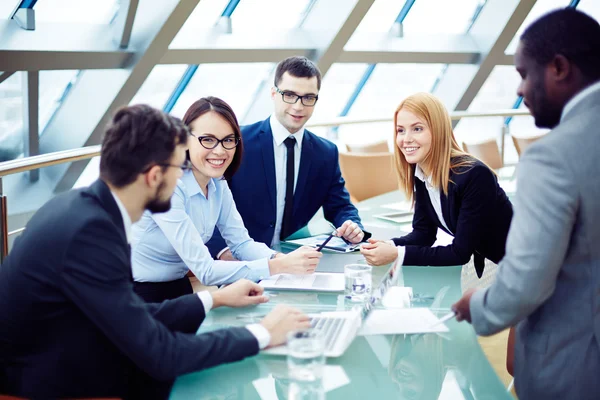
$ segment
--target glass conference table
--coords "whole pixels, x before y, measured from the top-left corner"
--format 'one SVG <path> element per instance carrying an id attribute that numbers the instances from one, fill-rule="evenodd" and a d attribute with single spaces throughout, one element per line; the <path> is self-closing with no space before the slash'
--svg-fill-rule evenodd
<path id="1" fill-rule="evenodd" d="M 512 399 L 482 352 L 473 329 L 469 324 L 453 321 L 445 322 L 450 332 L 435 334 L 357 336 L 342 357 L 327 359 L 323 380 L 326 399 Z M 268 400 L 287 399 L 289 382 L 285 357 L 260 354 L 245 360 L 185 375 L 176 380 L 170 399 L 257 399 Z M 271 293 L 270 303 L 243 309 L 221 308 L 211 311 L 199 332 L 231 326 L 240 326 L 257 322 L 277 304 L 288 304 L 309 313 L 350 309 L 354 304 L 345 301 L 343 294 L 334 293 L 280 291 Z M 461 266 L 449 267 L 419 267 L 403 266 L 397 284 L 412 288 L 411 307 L 426 307 L 439 317 L 449 312 L 450 306 L 461 297 Z M 361 202 L 358 207 L 365 229 L 373 232 L 375 238 L 387 239 L 405 234 L 401 230 L 403 226 L 378 219 L 374 215 L 393 211 L 382 206 L 402 201 L 401 194 L 396 191 Z M 335 263 L 352 263 L 364 259 L 359 253 L 335 254 Z M 331 228 L 322 220 L 309 223 L 309 231 L 316 233 L 328 232 Z M 389 267 L 373 267 L 373 286 L 379 283 Z"/>

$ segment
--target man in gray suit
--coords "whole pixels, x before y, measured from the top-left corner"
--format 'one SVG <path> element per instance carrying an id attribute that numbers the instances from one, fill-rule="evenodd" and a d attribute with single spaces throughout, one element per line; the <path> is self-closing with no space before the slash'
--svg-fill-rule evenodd
<path id="1" fill-rule="evenodd" d="M 530 146 L 522 157 L 518 169 L 518 182 L 513 221 L 508 235 L 506 253 L 499 266 L 496 280 L 488 289 L 467 292 L 453 307 L 458 319 L 470 321 L 479 335 L 490 335 L 518 323 L 515 351 L 515 388 L 520 399 L 600 399 L 600 110 L 600 24 L 589 16 L 573 9 L 562 9 L 547 14 L 528 27 L 522 36 L 515 57 L 515 65 L 522 78 L 518 91 L 534 117 L 537 127 L 554 128 L 546 136 Z"/>

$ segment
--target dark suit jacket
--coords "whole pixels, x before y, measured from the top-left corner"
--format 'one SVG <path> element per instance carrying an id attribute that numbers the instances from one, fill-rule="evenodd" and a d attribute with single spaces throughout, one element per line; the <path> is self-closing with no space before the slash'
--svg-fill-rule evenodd
<path id="1" fill-rule="evenodd" d="M 270 246 L 274 233 L 276 218 L 276 181 L 272 131 L 269 119 L 242 127 L 244 150 L 241 166 L 229 183 L 237 208 L 250 235 L 255 241 L 262 242 Z M 339 166 L 337 147 L 331 142 L 305 130 L 302 142 L 300 164 L 294 197 L 293 220 L 292 233 L 306 226 L 319 209 L 323 207 L 325 218 L 330 221 L 337 227 L 347 220 L 351 220 L 361 225 L 357 210 L 351 203 Z M 207 244 L 213 256 L 227 246 L 216 229 L 213 237 Z"/>
<path id="2" fill-rule="evenodd" d="M 128 373 L 139 368 L 157 380 L 171 380 L 179 375 L 225 362 L 239 360 L 258 352 L 258 342 L 246 328 L 236 328 L 199 335 L 194 334 L 205 317 L 202 303 L 195 294 L 159 304 L 146 304 L 133 292 L 129 249 L 120 212 L 106 184 L 99 180 L 87 189 L 70 191 L 51 200 L 35 214 L 0 269 L 0 393 L 37 398 L 78 397 L 128 397 Z"/>
<path id="3" fill-rule="evenodd" d="M 439 220 L 431 202 L 424 182 L 415 177 L 415 212 L 413 220 L 413 231 L 407 235 L 393 240 L 397 246 L 406 246 L 404 265 L 418 265 L 441 266 L 466 264 L 475 254 L 475 265 L 479 278 L 482 274 L 484 257 L 497 263 L 504 257 L 506 240 L 512 217 L 512 205 L 503 190 L 498 184 L 496 175 L 483 163 L 477 160 L 474 166 L 451 172 L 447 196 L 440 192 L 442 213 L 449 230 L 445 229 Z M 447 246 L 431 247 L 435 241 L 438 227 L 455 237 L 452 244 Z"/>

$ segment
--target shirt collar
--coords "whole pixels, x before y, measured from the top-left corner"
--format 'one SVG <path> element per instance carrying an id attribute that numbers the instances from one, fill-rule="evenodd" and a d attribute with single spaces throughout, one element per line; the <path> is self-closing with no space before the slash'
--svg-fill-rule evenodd
<path id="1" fill-rule="evenodd" d="M 191 197 L 200 193 L 203 197 L 207 198 L 206 197 L 201 189 L 199 184 L 194 176 L 192 171 L 186 171 L 180 179 L 184 185 L 187 193 Z M 214 182 L 214 178 L 211 178 L 208 183 L 208 192 L 212 192 L 213 194 L 216 189 L 216 186 Z"/>
<path id="2" fill-rule="evenodd" d="M 292 134 L 280 123 L 274 115 L 270 115 L 270 125 L 274 140 L 276 145 L 279 146 L 283 143 L 286 138 L 292 136 L 296 139 L 296 143 L 299 149 L 301 149 L 302 141 L 305 128 L 303 127 L 296 133 Z"/>
<path id="3" fill-rule="evenodd" d="M 131 230 L 132 222 L 127 210 L 121 201 L 115 193 L 111 191 L 111 193 L 116 203 L 121 214 L 125 231 L 127 243 L 131 243 Z"/>
<path id="4" fill-rule="evenodd" d="M 428 178 L 423 171 L 418 164 L 417 164 L 415 168 L 415 177 L 417 177 L 417 178 L 425 183 L 431 184 L 431 180 L 429 176 Z"/>
<path id="5" fill-rule="evenodd" d="M 581 91 L 568 101 L 562 111 L 560 121 L 562 122 L 566 115 L 579 103 L 586 97 L 597 91 L 600 91 L 600 81 L 589 86 Z"/>

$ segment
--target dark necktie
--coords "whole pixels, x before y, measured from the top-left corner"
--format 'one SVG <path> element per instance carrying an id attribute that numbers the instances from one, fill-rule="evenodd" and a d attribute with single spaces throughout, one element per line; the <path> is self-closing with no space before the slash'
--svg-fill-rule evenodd
<path id="1" fill-rule="evenodd" d="M 286 187 L 285 204 L 282 222 L 282 226 L 280 235 L 280 239 L 283 240 L 293 233 L 292 228 L 293 223 L 292 222 L 293 200 L 294 185 L 295 169 L 294 148 L 296 140 L 292 135 L 283 141 L 287 149 L 286 176 Z"/>

